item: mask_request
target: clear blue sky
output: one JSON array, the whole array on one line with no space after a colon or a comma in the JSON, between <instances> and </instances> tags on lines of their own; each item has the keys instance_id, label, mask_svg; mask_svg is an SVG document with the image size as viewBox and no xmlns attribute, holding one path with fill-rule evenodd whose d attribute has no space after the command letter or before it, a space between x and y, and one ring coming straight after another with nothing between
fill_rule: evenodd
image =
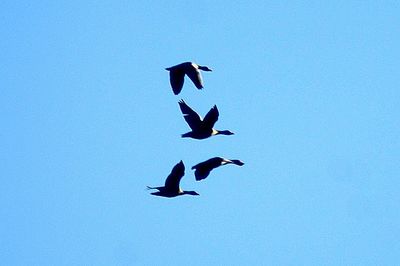
<instances>
[{"instance_id":1,"label":"clear blue sky","mask_svg":"<svg viewBox=\"0 0 400 266\"><path fill-rule=\"evenodd\" d=\"M252 1L235 2L229 1L7 1L0 2L0 176L0 262L5 265L394 265L400 262L400 194L400 91L400 4L396 1ZM235 136L218 136L202 141L180 138L188 129L177 103L181 97L203 116L216 103L221 113L217 128L234 130ZM180 96L173 96L165 67L191 60L210 67L215 71L202 74L206 85L202 92L187 81ZM186 174L181 183L182 188L199 192L199 197L186 196L169 199L150 196L144 187L162 185L170 170L180 159L186 164ZM218 169L206 180L196 183L190 166L214 156L242 159L246 164L242 167L226 166Z\"/></svg>"}]
</instances>

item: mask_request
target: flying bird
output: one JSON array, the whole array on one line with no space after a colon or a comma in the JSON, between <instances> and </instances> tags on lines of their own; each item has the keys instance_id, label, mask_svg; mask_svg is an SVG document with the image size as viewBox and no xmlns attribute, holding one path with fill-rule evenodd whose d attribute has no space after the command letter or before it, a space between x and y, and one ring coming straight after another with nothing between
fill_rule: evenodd
<instances>
[{"instance_id":1,"label":"flying bird","mask_svg":"<svg viewBox=\"0 0 400 266\"><path fill-rule=\"evenodd\" d=\"M169 198L184 195L199 195L197 192L193 191L183 191L179 186L180 181L183 176L184 176L185 168L183 161L181 160L179 163L174 166L171 172L166 179L165 184L164 186L156 187L151 187L147 186L148 189L156 189L159 191L151 193L152 195L164 197L168 197Z\"/></svg>"},{"instance_id":2,"label":"flying bird","mask_svg":"<svg viewBox=\"0 0 400 266\"><path fill-rule=\"evenodd\" d=\"M192 130L192 131L182 134L182 137L188 137L196 139L205 139L211 136L218 135L233 135L234 133L228 130L217 130L213 128L219 116L219 112L215 104L211 109L206 115L202 121L201 117L192 109L181 99L179 102L179 105L182 112L187 123Z\"/></svg>"},{"instance_id":3,"label":"flying bird","mask_svg":"<svg viewBox=\"0 0 400 266\"><path fill-rule=\"evenodd\" d=\"M194 84L199 90L204 87L200 70L207 71L213 71L206 66L201 66L195 63L191 62L185 62L165 69L169 71L170 79L170 83L173 91L176 96L181 92L184 82L184 78L185 74L191 79Z\"/></svg>"},{"instance_id":4,"label":"flying bird","mask_svg":"<svg viewBox=\"0 0 400 266\"><path fill-rule=\"evenodd\" d=\"M191 169L195 169L195 179L198 181L207 178L210 173L213 169L226 164L234 164L239 166L243 166L244 164L242 161L234 159L227 159L220 157L215 157L200 163L192 167Z\"/></svg>"}]
</instances>

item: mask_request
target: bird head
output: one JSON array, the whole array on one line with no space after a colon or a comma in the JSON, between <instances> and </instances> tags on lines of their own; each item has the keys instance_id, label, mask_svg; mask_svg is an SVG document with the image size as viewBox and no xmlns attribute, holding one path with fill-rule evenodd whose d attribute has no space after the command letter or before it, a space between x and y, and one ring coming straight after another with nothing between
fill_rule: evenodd
<instances>
[{"instance_id":1,"label":"bird head","mask_svg":"<svg viewBox=\"0 0 400 266\"><path fill-rule=\"evenodd\" d=\"M207 71L211 71L213 70L206 66L200 66L198 67L200 70Z\"/></svg>"},{"instance_id":2,"label":"bird head","mask_svg":"<svg viewBox=\"0 0 400 266\"><path fill-rule=\"evenodd\" d=\"M234 164L235 164L239 166L243 166L244 164L245 163L240 160L235 159L231 159L233 160L229 160Z\"/></svg>"},{"instance_id":3,"label":"bird head","mask_svg":"<svg viewBox=\"0 0 400 266\"><path fill-rule=\"evenodd\" d=\"M201 195L197 193L198 192L192 191L184 191L183 194L193 195L196 196Z\"/></svg>"},{"instance_id":4,"label":"bird head","mask_svg":"<svg viewBox=\"0 0 400 266\"><path fill-rule=\"evenodd\" d=\"M234 133L228 130L221 130L216 132L218 133L216 134L227 135L234 135Z\"/></svg>"}]
</instances>

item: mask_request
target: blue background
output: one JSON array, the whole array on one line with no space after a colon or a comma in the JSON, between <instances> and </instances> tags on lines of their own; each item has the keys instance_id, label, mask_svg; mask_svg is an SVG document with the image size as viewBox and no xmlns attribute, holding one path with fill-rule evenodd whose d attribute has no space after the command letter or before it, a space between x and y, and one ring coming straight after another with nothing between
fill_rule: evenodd
<instances>
[{"instance_id":1,"label":"blue background","mask_svg":"<svg viewBox=\"0 0 400 266\"><path fill-rule=\"evenodd\" d=\"M400 6L396 1L83 1L11 1L0 2L0 179L0 261L5 265L393 265L399 264L400 244L399 188L400 164L399 88L400 84ZM216 103L221 113L215 128L235 131L234 136L218 136L202 141L179 138L190 129L183 119L177 103L181 97L202 116ZM203 73L205 88L199 92L187 79L181 95L173 96L165 68L186 61L193 61L210 67L215 71ZM186 174L181 183L182 189L199 191L200 197L185 196L169 199L150 196L144 187L162 185L173 166L182 159L186 164ZM214 156L240 159L247 163L242 167L228 165L215 170L206 181L195 182L190 166Z\"/></svg>"}]
</instances>

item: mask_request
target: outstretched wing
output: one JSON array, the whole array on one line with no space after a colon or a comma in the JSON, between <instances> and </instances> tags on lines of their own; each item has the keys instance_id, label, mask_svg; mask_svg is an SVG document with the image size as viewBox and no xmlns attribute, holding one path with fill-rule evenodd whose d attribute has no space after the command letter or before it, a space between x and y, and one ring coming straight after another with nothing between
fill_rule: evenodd
<instances>
[{"instance_id":1,"label":"outstretched wing","mask_svg":"<svg viewBox=\"0 0 400 266\"><path fill-rule=\"evenodd\" d=\"M203 82L202 77L200 72L197 68L192 65L190 65L190 66L186 68L186 73L188 76L192 81L197 88L198 89L202 89L203 87Z\"/></svg>"},{"instance_id":2,"label":"outstretched wing","mask_svg":"<svg viewBox=\"0 0 400 266\"><path fill-rule=\"evenodd\" d=\"M179 105L182 112L184 116L184 118L192 130L196 130L201 126L202 122L200 116L184 102L185 101L181 99L179 102Z\"/></svg>"},{"instance_id":3,"label":"outstretched wing","mask_svg":"<svg viewBox=\"0 0 400 266\"><path fill-rule=\"evenodd\" d=\"M182 69L176 68L168 68L166 69L170 71L169 76L170 74L170 83L173 91L175 95L178 95L181 91L183 87L184 81L184 77L185 73Z\"/></svg>"},{"instance_id":4,"label":"outstretched wing","mask_svg":"<svg viewBox=\"0 0 400 266\"><path fill-rule=\"evenodd\" d=\"M221 165L223 158L219 157L214 157L212 158L207 160L203 162L199 163L191 168L191 169L195 169L195 177L197 181L207 178L211 171Z\"/></svg>"},{"instance_id":5,"label":"outstretched wing","mask_svg":"<svg viewBox=\"0 0 400 266\"><path fill-rule=\"evenodd\" d=\"M171 172L168 176L165 182L165 188L170 191L175 191L173 190L179 191L179 184L181 179L184 175L185 167L183 162L182 159L179 163L174 166Z\"/></svg>"},{"instance_id":6,"label":"outstretched wing","mask_svg":"<svg viewBox=\"0 0 400 266\"><path fill-rule=\"evenodd\" d=\"M195 172L195 180L198 181L202 180L208 177L210 173L211 172L205 169L196 169Z\"/></svg>"},{"instance_id":7,"label":"outstretched wing","mask_svg":"<svg viewBox=\"0 0 400 266\"><path fill-rule=\"evenodd\" d=\"M219 112L216 105L214 105L206 115L203 120L203 125L211 129L213 128L215 124L218 119L219 115Z\"/></svg>"}]
</instances>

